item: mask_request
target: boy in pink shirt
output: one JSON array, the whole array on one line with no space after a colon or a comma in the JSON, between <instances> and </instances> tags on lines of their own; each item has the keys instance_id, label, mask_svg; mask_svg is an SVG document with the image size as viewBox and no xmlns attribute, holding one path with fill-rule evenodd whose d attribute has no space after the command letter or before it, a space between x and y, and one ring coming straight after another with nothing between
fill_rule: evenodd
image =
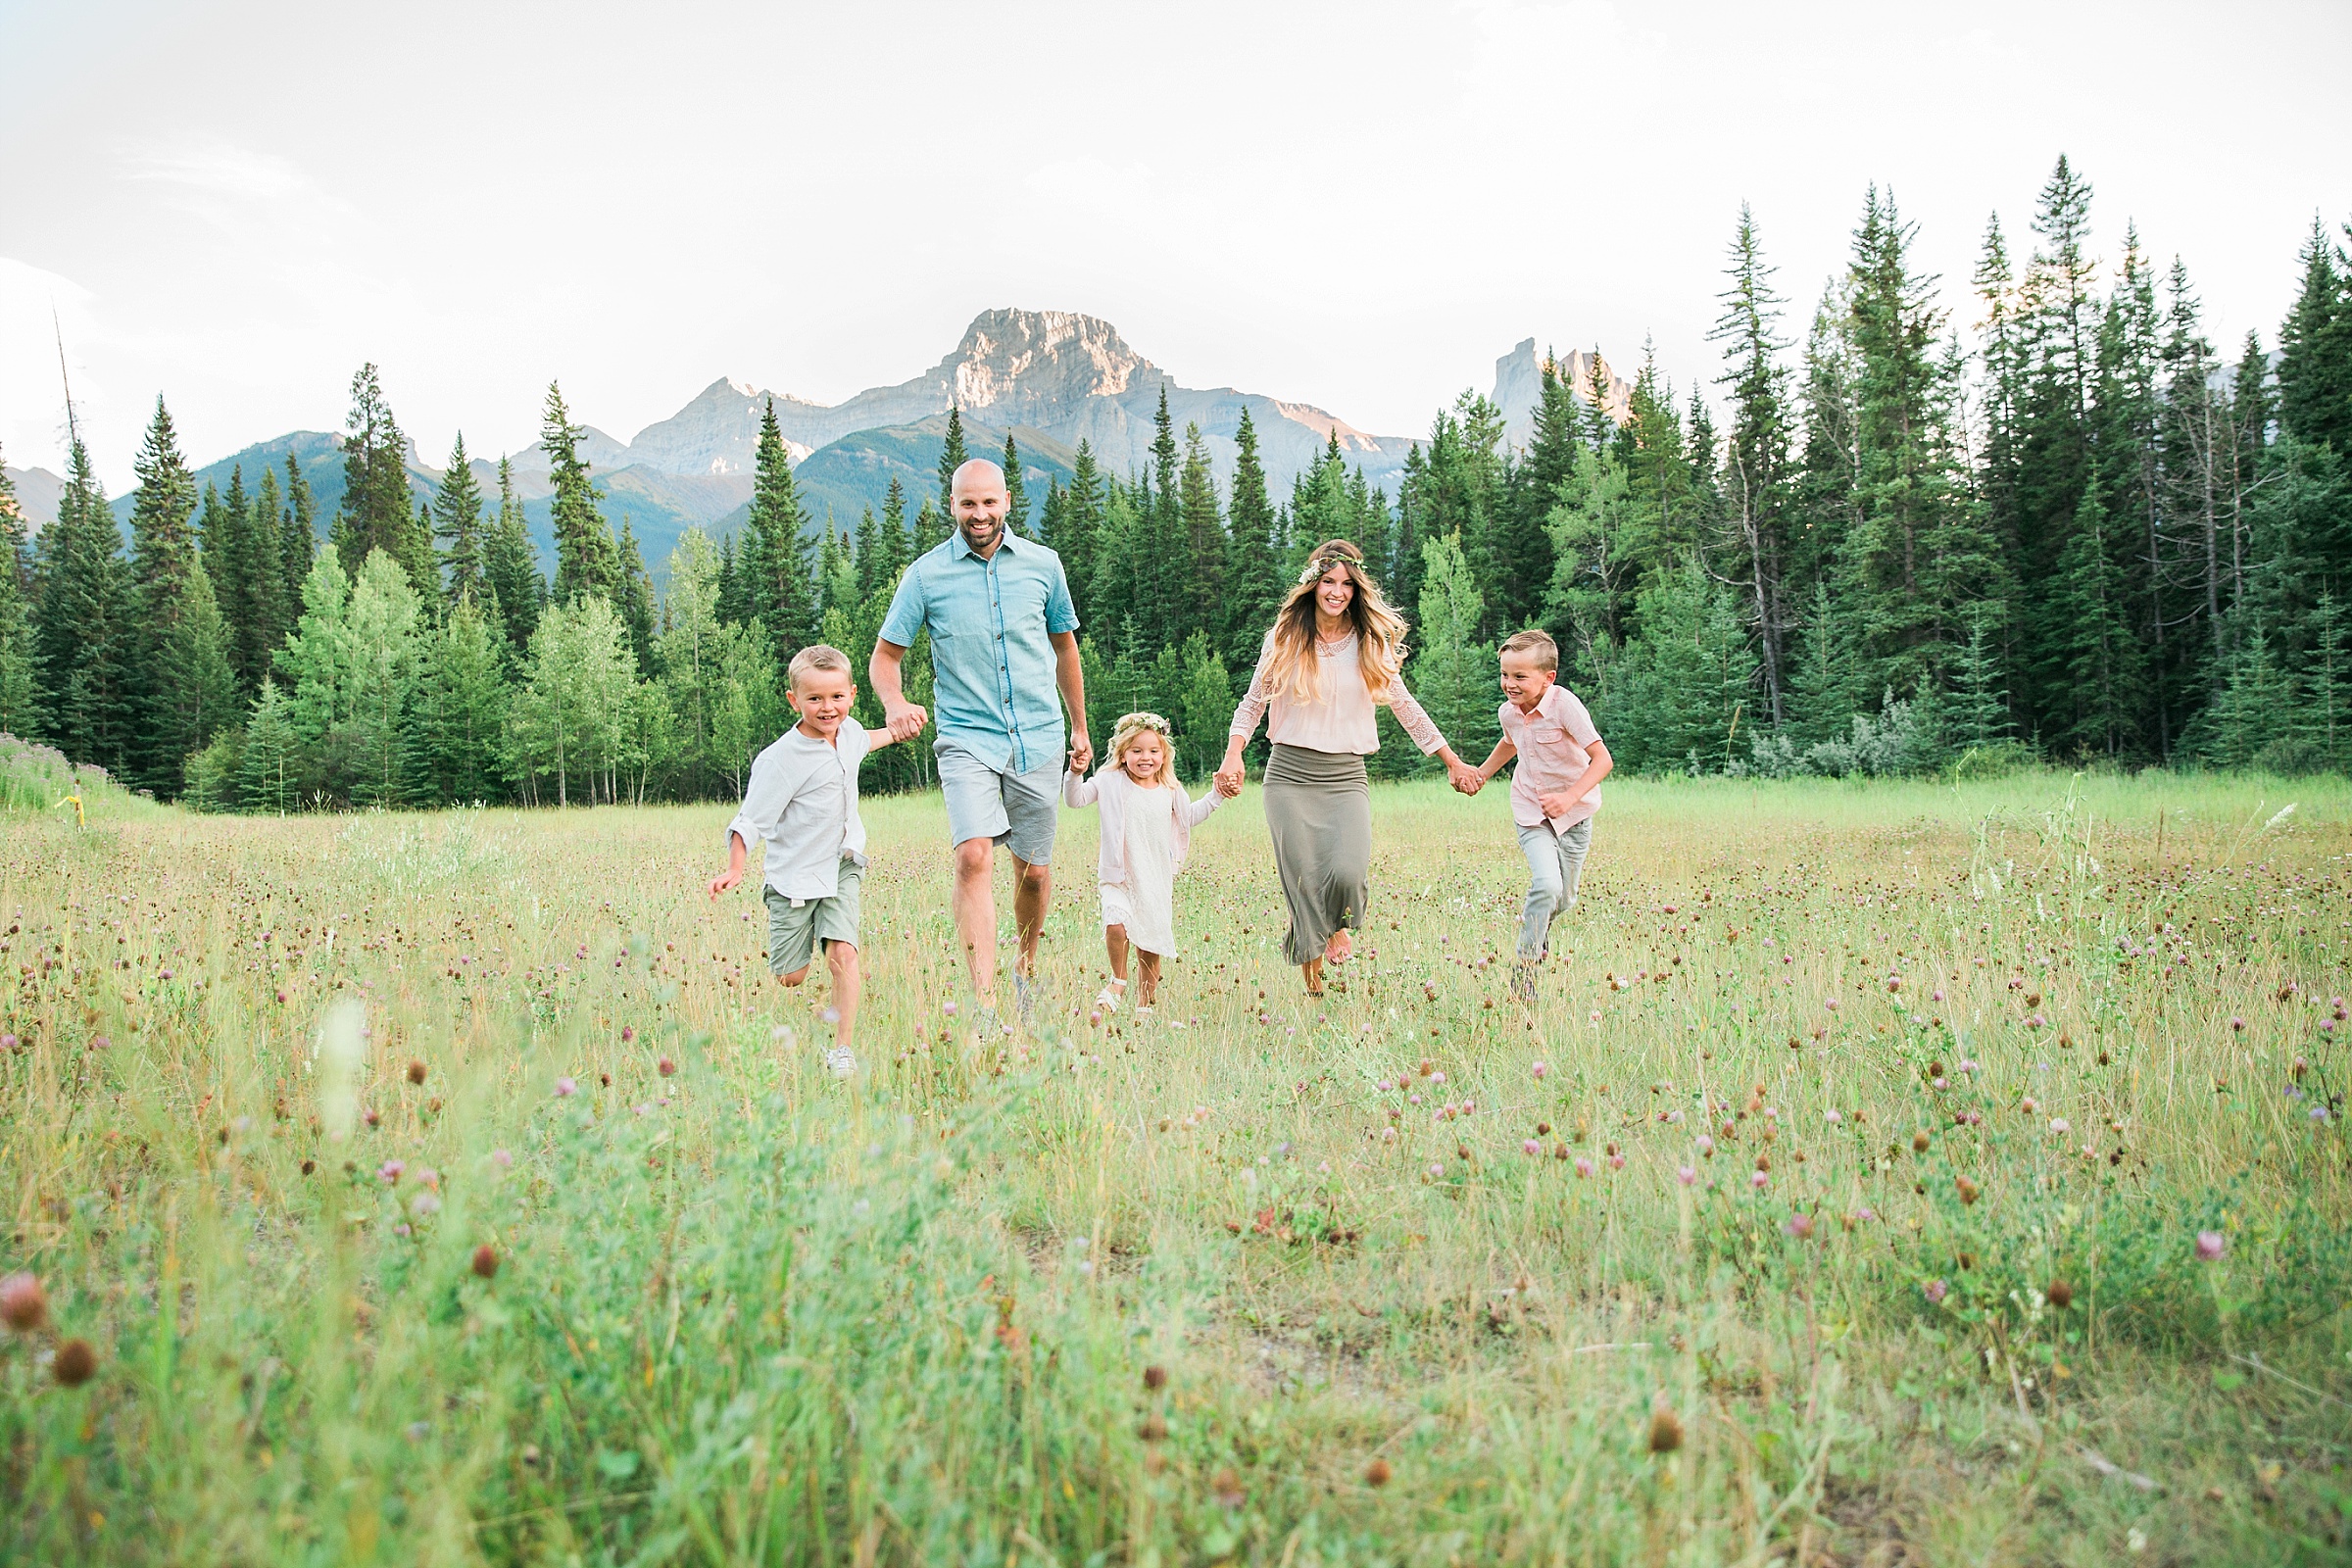
<instances>
[{"instance_id":1,"label":"boy in pink shirt","mask_svg":"<svg viewBox=\"0 0 2352 1568\"><path fill-rule=\"evenodd\" d=\"M1510 793L1518 839L1532 875L1520 931L1511 989L1521 1002L1534 1003L1539 966L1547 954L1547 930L1555 914L1574 906L1591 836L1592 818L1600 807L1599 785L1612 769L1613 761L1583 702L1557 682L1558 655L1555 641L1542 630L1526 630L1509 637L1498 649L1501 687L1506 698L1498 711L1503 736L1478 772L1482 784L1517 758Z\"/></svg>"}]
</instances>

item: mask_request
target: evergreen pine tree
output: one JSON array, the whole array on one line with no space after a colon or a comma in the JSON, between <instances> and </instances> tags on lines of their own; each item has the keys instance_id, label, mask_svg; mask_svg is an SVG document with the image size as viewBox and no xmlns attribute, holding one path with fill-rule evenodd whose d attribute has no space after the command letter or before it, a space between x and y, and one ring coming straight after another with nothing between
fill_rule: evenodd
<instances>
[{"instance_id":1,"label":"evergreen pine tree","mask_svg":"<svg viewBox=\"0 0 2352 1568\"><path fill-rule=\"evenodd\" d=\"M498 756L507 701L503 628L495 627L469 593L457 599L444 622L423 632L413 709L419 795L435 803L452 804L494 801L504 792Z\"/></svg>"},{"instance_id":2,"label":"evergreen pine tree","mask_svg":"<svg viewBox=\"0 0 2352 1568\"><path fill-rule=\"evenodd\" d=\"M1798 654L1790 684L1790 722L1799 744L1807 745L1836 740L1847 733L1852 717L1863 710L1869 691L1857 650L1858 639L1842 607L1832 600L1826 583L1816 582L1811 610L1802 623Z\"/></svg>"},{"instance_id":3,"label":"evergreen pine tree","mask_svg":"<svg viewBox=\"0 0 2352 1568\"><path fill-rule=\"evenodd\" d=\"M0 732L26 738L42 732L30 600L31 576L27 543L28 531L19 497L4 465L0 462Z\"/></svg>"},{"instance_id":4,"label":"evergreen pine tree","mask_svg":"<svg viewBox=\"0 0 2352 1568\"><path fill-rule=\"evenodd\" d=\"M1999 564L1968 492L1956 420L1960 364L1937 351L1942 316L1932 302L1932 280L1914 272L1909 259L1916 226L1902 220L1892 200L1873 188L1855 237L1849 273L1855 410L1854 515L1835 561L1846 612L1866 665L1863 692L1924 689L1939 676L1944 654L1965 636L1960 624L1965 607L2000 593Z\"/></svg>"},{"instance_id":5,"label":"evergreen pine tree","mask_svg":"<svg viewBox=\"0 0 2352 1568\"><path fill-rule=\"evenodd\" d=\"M447 572L446 590L452 605L469 597L479 600L486 590L482 500L461 430L455 438L448 466L432 502L433 531L442 544L442 561Z\"/></svg>"},{"instance_id":6,"label":"evergreen pine tree","mask_svg":"<svg viewBox=\"0 0 2352 1568\"><path fill-rule=\"evenodd\" d=\"M300 808L304 780L302 747L286 698L274 677L266 675L248 717L240 760L238 794L244 810L278 814Z\"/></svg>"},{"instance_id":7,"label":"evergreen pine tree","mask_svg":"<svg viewBox=\"0 0 2352 1568\"><path fill-rule=\"evenodd\" d=\"M1207 451L1198 423L1187 426L1185 457L1180 484L1181 547L1180 570L1173 575L1175 613L1168 639L1172 645L1197 633L1222 637L1227 628L1226 568L1229 541L1219 508Z\"/></svg>"},{"instance_id":8,"label":"evergreen pine tree","mask_svg":"<svg viewBox=\"0 0 2352 1568\"><path fill-rule=\"evenodd\" d=\"M877 521L872 508L869 504L863 511L857 528L854 553L852 558L857 600L860 603L874 594L877 584L877 572L882 564L882 549Z\"/></svg>"},{"instance_id":9,"label":"evergreen pine tree","mask_svg":"<svg viewBox=\"0 0 2352 1568\"><path fill-rule=\"evenodd\" d=\"M514 658L521 658L547 598L534 544L527 531L524 511L514 489L510 459L502 456L499 465L499 507L483 545L483 571L488 601L486 608L501 629Z\"/></svg>"},{"instance_id":10,"label":"evergreen pine tree","mask_svg":"<svg viewBox=\"0 0 2352 1568\"><path fill-rule=\"evenodd\" d=\"M654 596L649 574L626 513L615 545L617 571L615 609L626 630L638 671L650 670L655 623Z\"/></svg>"},{"instance_id":11,"label":"evergreen pine tree","mask_svg":"<svg viewBox=\"0 0 2352 1568\"><path fill-rule=\"evenodd\" d=\"M218 729L233 724L240 706L228 654L230 633L221 617L208 572L201 559L192 559L178 601L178 612L162 633L148 710L149 738L156 787L176 794L182 786L187 759L205 747Z\"/></svg>"},{"instance_id":12,"label":"evergreen pine tree","mask_svg":"<svg viewBox=\"0 0 2352 1568\"><path fill-rule=\"evenodd\" d=\"M206 567L214 573L216 595L228 629L230 664L236 676L240 706L251 701L291 622L281 557L281 505L274 469L265 466L257 493L249 504L244 497L241 466L233 468L223 508L232 534L224 549L217 546L209 531L204 544Z\"/></svg>"},{"instance_id":13,"label":"evergreen pine tree","mask_svg":"<svg viewBox=\"0 0 2352 1568\"><path fill-rule=\"evenodd\" d=\"M199 568L193 518L197 503L195 481L178 448L175 429L161 396L133 467L139 481L131 509L131 588L138 621L131 659L136 694L144 700L138 707L139 729L129 760L137 782L166 795L178 793L181 763L193 743L173 705L173 672L168 668L180 620L190 612L191 580Z\"/></svg>"},{"instance_id":14,"label":"evergreen pine tree","mask_svg":"<svg viewBox=\"0 0 2352 1568\"><path fill-rule=\"evenodd\" d=\"M1026 526L1028 508L1018 450L1012 434L1007 431L1002 459L1007 498L1005 525L1010 533L1024 537L1030 536Z\"/></svg>"},{"instance_id":15,"label":"evergreen pine tree","mask_svg":"<svg viewBox=\"0 0 2352 1568\"><path fill-rule=\"evenodd\" d=\"M763 414L756 456L755 485L738 565L750 578L752 613L766 632L777 658L779 690L785 683L785 671L793 655L812 640L818 619L804 541L808 518L800 502L771 400Z\"/></svg>"},{"instance_id":16,"label":"evergreen pine tree","mask_svg":"<svg viewBox=\"0 0 2352 1568\"><path fill-rule=\"evenodd\" d=\"M2312 446L2330 445L2339 456L2352 457L2352 269L2316 215L2312 231L2301 254L2303 276L2297 297L2280 328L2277 373L2278 419L2283 431Z\"/></svg>"},{"instance_id":17,"label":"evergreen pine tree","mask_svg":"<svg viewBox=\"0 0 2352 1568\"><path fill-rule=\"evenodd\" d=\"M1102 613L1098 574L1104 501L1102 479L1090 443L1082 436L1075 455L1071 484L1064 497L1053 535L1047 541L1061 559L1074 601L1084 621L1091 625L1093 617Z\"/></svg>"},{"instance_id":18,"label":"evergreen pine tree","mask_svg":"<svg viewBox=\"0 0 2352 1568\"><path fill-rule=\"evenodd\" d=\"M433 565L429 530L419 525L412 504L407 463L407 442L383 395L376 366L367 363L355 376L343 449L345 491L330 533L347 574L356 574L368 556L378 548L409 571L419 594L437 591L437 570Z\"/></svg>"},{"instance_id":19,"label":"evergreen pine tree","mask_svg":"<svg viewBox=\"0 0 2352 1568\"><path fill-rule=\"evenodd\" d=\"M1997 215L1989 219L1972 282L1985 313L1980 330L1983 384L1979 399L1982 443L1977 484L1985 508L1987 526L2005 551L2014 552L2020 535L2018 514L2020 413L2025 395L2026 349L2013 270Z\"/></svg>"},{"instance_id":20,"label":"evergreen pine tree","mask_svg":"<svg viewBox=\"0 0 2352 1568\"><path fill-rule=\"evenodd\" d=\"M1725 345L1727 368L1717 384L1728 387L1733 406L1723 475L1742 616L1754 631L1760 662L1766 720L1775 731L1786 721L1785 642L1791 616L1787 578L1792 512L1789 478L1792 437L1788 371L1780 358L1788 346L1777 333L1782 299L1772 288L1773 268L1764 261L1758 232L1748 206L1743 202L1725 272L1730 284L1720 296L1725 309L1709 338Z\"/></svg>"},{"instance_id":21,"label":"evergreen pine tree","mask_svg":"<svg viewBox=\"0 0 2352 1568\"><path fill-rule=\"evenodd\" d=\"M1951 692L1945 706L1946 724L1955 744L1983 752L2008 739L2014 731L2006 689L2002 686L1997 662L1987 634L1983 614L1971 624L1968 641L1955 653L1952 663Z\"/></svg>"},{"instance_id":22,"label":"evergreen pine tree","mask_svg":"<svg viewBox=\"0 0 2352 1568\"><path fill-rule=\"evenodd\" d=\"M952 494L954 474L969 458L960 413L959 404L952 403L948 417L943 450L938 466L939 482L938 505L940 514L953 523L953 507ZM922 542L922 548L928 548L933 541L926 535Z\"/></svg>"},{"instance_id":23,"label":"evergreen pine tree","mask_svg":"<svg viewBox=\"0 0 2352 1568\"><path fill-rule=\"evenodd\" d=\"M318 545L315 496L294 454L288 453L285 460L286 485L284 510L278 520L278 554L283 585L283 612L288 629L301 612L303 589L313 566Z\"/></svg>"},{"instance_id":24,"label":"evergreen pine tree","mask_svg":"<svg viewBox=\"0 0 2352 1568\"><path fill-rule=\"evenodd\" d=\"M906 511L906 494L900 480L894 475L886 491L883 511L879 520L879 541L882 553L875 568L875 592L893 590L903 571L918 552L915 538L909 531ZM921 548L929 548L927 540Z\"/></svg>"},{"instance_id":25,"label":"evergreen pine tree","mask_svg":"<svg viewBox=\"0 0 2352 1568\"><path fill-rule=\"evenodd\" d=\"M590 466L577 453L584 428L571 422L558 384L551 381L545 405L541 445L549 460L553 489L552 525L558 563L551 597L565 605L586 595L612 599L621 589L621 570L617 548L599 505L601 493L590 480Z\"/></svg>"},{"instance_id":26,"label":"evergreen pine tree","mask_svg":"<svg viewBox=\"0 0 2352 1568\"><path fill-rule=\"evenodd\" d=\"M74 435L70 445L67 480L56 522L40 534L36 559L35 647L41 708L47 718L48 735L71 759L123 774L137 720L133 706L136 604L118 526L95 475L86 446Z\"/></svg>"},{"instance_id":27,"label":"evergreen pine tree","mask_svg":"<svg viewBox=\"0 0 2352 1568\"><path fill-rule=\"evenodd\" d=\"M1229 553L1225 576L1222 649L1227 669L1237 671L1254 670L1262 640L1289 587L1281 570L1274 535L1275 521L1253 420L1245 404L1236 432L1238 452L1229 512Z\"/></svg>"}]
</instances>

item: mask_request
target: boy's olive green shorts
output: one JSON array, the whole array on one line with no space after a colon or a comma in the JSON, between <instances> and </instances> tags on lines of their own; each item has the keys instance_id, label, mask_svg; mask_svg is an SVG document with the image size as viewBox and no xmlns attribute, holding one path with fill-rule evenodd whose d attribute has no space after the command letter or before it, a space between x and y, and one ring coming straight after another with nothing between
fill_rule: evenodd
<instances>
[{"instance_id":1,"label":"boy's olive green shorts","mask_svg":"<svg viewBox=\"0 0 2352 1568\"><path fill-rule=\"evenodd\" d=\"M846 859L839 867L836 895L812 900L793 900L770 888L762 890L769 912L768 957L771 973L779 977L795 973L810 964L818 942L858 945L861 867Z\"/></svg>"}]
</instances>

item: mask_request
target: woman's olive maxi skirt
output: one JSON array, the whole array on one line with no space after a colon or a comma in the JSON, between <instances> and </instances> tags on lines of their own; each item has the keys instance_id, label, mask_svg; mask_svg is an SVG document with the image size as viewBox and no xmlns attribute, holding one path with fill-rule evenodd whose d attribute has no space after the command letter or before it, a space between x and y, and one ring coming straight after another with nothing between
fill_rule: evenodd
<instances>
[{"instance_id":1,"label":"woman's olive maxi skirt","mask_svg":"<svg viewBox=\"0 0 2352 1568\"><path fill-rule=\"evenodd\" d=\"M1275 744L1263 776L1264 805L1290 919L1286 953L1290 962L1300 965L1323 956L1328 939L1339 929L1359 927L1367 913L1371 833L1366 764L1361 755L1329 753Z\"/></svg>"}]
</instances>

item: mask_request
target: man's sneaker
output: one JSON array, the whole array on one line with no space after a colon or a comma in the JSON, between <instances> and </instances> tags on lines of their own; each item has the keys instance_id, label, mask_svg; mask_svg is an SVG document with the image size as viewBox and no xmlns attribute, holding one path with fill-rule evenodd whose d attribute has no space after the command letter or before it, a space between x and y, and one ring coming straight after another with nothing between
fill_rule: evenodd
<instances>
[{"instance_id":1,"label":"man's sneaker","mask_svg":"<svg viewBox=\"0 0 2352 1568\"><path fill-rule=\"evenodd\" d=\"M847 1079L854 1077L857 1071L857 1063L853 1052L845 1046L836 1046L827 1051L824 1058L826 1067L836 1079Z\"/></svg>"},{"instance_id":2,"label":"man's sneaker","mask_svg":"<svg viewBox=\"0 0 2352 1568\"><path fill-rule=\"evenodd\" d=\"M1537 999L1537 989L1540 960L1521 959L1514 963L1510 985L1512 997L1523 1004L1533 1005Z\"/></svg>"},{"instance_id":3,"label":"man's sneaker","mask_svg":"<svg viewBox=\"0 0 2352 1568\"><path fill-rule=\"evenodd\" d=\"M1016 1001L1016 1014L1023 1028L1033 1026L1038 998L1038 987L1033 978L1016 971L1013 976Z\"/></svg>"}]
</instances>

